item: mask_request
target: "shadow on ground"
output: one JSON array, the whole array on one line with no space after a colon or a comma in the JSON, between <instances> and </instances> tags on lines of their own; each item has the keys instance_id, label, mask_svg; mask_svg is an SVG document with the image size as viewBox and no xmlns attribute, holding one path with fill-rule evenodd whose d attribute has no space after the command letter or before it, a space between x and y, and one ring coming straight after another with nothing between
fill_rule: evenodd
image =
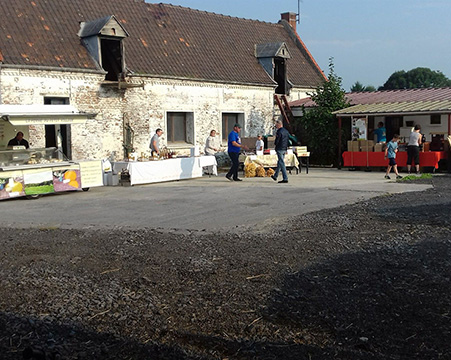
<instances>
[{"instance_id":1,"label":"shadow on ground","mask_svg":"<svg viewBox=\"0 0 451 360\"><path fill-rule=\"evenodd\" d=\"M132 339L123 338L109 334L95 332L76 325L68 324L57 324L53 321L40 320L16 316L11 314L0 313L0 359L5 360L29 359L34 360L63 360L74 359L80 360L141 359L148 359L157 360L161 359L188 360L200 360L208 358L200 356L193 356L188 354L182 348L172 347L151 342L144 344Z\"/></svg>"},{"instance_id":2,"label":"shadow on ground","mask_svg":"<svg viewBox=\"0 0 451 360\"><path fill-rule=\"evenodd\" d=\"M439 359L451 356L451 342L450 313L451 293L450 281L451 271L451 241L441 242L432 240L414 245L387 249L376 252L368 252L343 255L332 260L300 271L285 277L281 289L273 292L269 306L262 316L271 321L290 326L302 332L322 333L327 340L326 347L331 347L342 353L347 353L346 359L367 359L373 356L380 359Z\"/></svg>"}]
</instances>

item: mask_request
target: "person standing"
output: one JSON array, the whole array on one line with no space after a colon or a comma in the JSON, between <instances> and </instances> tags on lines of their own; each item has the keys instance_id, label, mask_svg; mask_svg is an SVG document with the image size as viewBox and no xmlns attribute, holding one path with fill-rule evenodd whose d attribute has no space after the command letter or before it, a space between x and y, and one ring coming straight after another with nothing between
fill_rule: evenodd
<instances>
[{"instance_id":1,"label":"person standing","mask_svg":"<svg viewBox=\"0 0 451 360\"><path fill-rule=\"evenodd\" d=\"M240 136L241 126L240 124L236 123L233 128L233 129L228 136L228 154L232 162L231 168L226 175L226 178L231 181L243 181L238 178L239 160L239 155L242 148L245 149L247 148L241 144L241 140Z\"/></svg>"},{"instance_id":2,"label":"person standing","mask_svg":"<svg viewBox=\"0 0 451 360\"><path fill-rule=\"evenodd\" d=\"M262 138L262 135L259 134L257 137L256 146L256 151L263 151L264 149L264 142Z\"/></svg>"},{"instance_id":3,"label":"person standing","mask_svg":"<svg viewBox=\"0 0 451 360\"><path fill-rule=\"evenodd\" d=\"M377 143L386 143L386 129L383 122L379 122L378 124L378 128L374 130L374 134L376 134L377 138Z\"/></svg>"},{"instance_id":4,"label":"person standing","mask_svg":"<svg viewBox=\"0 0 451 360\"><path fill-rule=\"evenodd\" d=\"M29 144L28 141L23 138L24 136L23 132L19 131L16 135L16 137L10 140L9 141L7 145L8 147L19 146L23 146L27 149L29 148Z\"/></svg>"},{"instance_id":5,"label":"person standing","mask_svg":"<svg viewBox=\"0 0 451 360\"><path fill-rule=\"evenodd\" d=\"M399 175L397 168L396 158L396 154L398 151L398 147L399 135L395 134L392 139L387 145L385 150L385 154L384 158L387 159L388 157L389 162L386 173L385 178L386 179L390 179L389 173L390 173L392 166L396 175L396 179L400 179L403 177Z\"/></svg>"},{"instance_id":6,"label":"person standing","mask_svg":"<svg viewBox=\"0 0 451 360\"><path fill-rule=\"evenodd\" d=\"M288 131L283 126L282 120L277 120L275 125L277 129L276 135L275 142L274 142L278 160L277 164L277 168L275 172L271 177L276 182L280 171L282 172L283 180L279 181L279 183L288 183L288 178L284 160L284 158L288 148L289 137L290 135Z\"/></svg>"},{"instance_id":7,"label":"person standing","mask_svg":"<svg viewBox=\"0 0 451 360\"><path fill-rule=\"evenodd\" d=\"M159 127L156 131L156 132L151 139L150 146L151 152L151 156L154 156L155 154L159 156L160 154L160 150L159 139L163 133L163 130L160 128Z\"/></svg>"},{"instance_id":8,"label":"person standing","mask_svg":"<svg viewBox=\"0 0 451 360\"><path fill-rule=\"evenodd\" d=\"M410 175L411 171L411 165L413 160L415 164L416 174L420 174L419 167L419 148L422 143L422 136L420 133L421 127L418 123L414 128L414 131L410 132L409 141L407 145L407 171Z\"/></svg>"}]
</instances>

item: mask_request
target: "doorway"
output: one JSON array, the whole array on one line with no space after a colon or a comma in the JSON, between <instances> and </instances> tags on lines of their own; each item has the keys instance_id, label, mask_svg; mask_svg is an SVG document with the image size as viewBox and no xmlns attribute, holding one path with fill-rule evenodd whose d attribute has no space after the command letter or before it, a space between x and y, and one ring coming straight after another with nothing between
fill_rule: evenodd
<instances>
[{"instance_id":1,"label":"doorway","mask_svg":"<svg viewBox=\"0 0 451 360\"><path fill-rule=\"evenodd\" d=\"M394 134L400 134L400 129L403 125L403 117L401 116L386 116L385 119L386 134L387 142L392 140Z\"/></svg>"},{"instance_id":2,"label":"doorway","mask_svg":"<svg viewBox=\"0 0 451 360\"><path fill-rule=\"evenodd\" d=\"M66 158L70 160L72 159L71 148L71 129L70 125L66 124L58 124L54 125L45 125L45 144L46 148L51 147L56 147L64 154ZM63 97L44 97L44 105L69 105L69 98Z\"/></svg>"}]
</instances>

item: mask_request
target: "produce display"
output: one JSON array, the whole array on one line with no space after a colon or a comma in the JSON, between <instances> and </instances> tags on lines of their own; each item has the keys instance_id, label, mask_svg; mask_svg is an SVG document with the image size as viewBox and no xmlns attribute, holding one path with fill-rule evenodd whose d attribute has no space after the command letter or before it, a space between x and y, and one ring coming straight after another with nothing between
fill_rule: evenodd
<instances>
[{"instance_id":1,"label":"produce display","mask_svg":"<svg viewBox=\"0 0 451 360\"><path fill-rule=\"evenodd\" d=\"M27 164L49 164L62 162L65 160L59 159L49 159L32 157L28 160Z\"/></svg>"},{"instance_id":2,"label":"produce display","mask_svg":"<svg viewBox=\"0 0 451 360\"><path fill-rule=\"evenodd\" d=\"M263 166L259 165L261 166L257 167L256 172L256 176L259 177L264 177L266 176L266 172Z\"/></svg>"},{"instance_id":3,"label":"produce display","mask_svg":"<svg viewBox=\"0 0 451 360\"><path fill-rule=\"evenodd\" d=\"M244 169L244 173L246 178L255 177L269 177L271 176L275 173L274 169L270 168L266 171L265 172L265 168L261 165L258 166L254 163L250 163L245 165Z\"/></svg>"},{"instance_id":4,"label":"produce display","mask_svg":"<svg viewBox=\"0 0 451 360\"><path fill-rule=\"evenodd\" d=\"M247 178L251 177L255 177L256 175L256 171L257 167L256 164L252 163L245 165L244 169L245 177Z\"/></svg>"},{"instance_id":5,"label":"produce display","mask_svg":"<svg viewBox=\"0 0 451 360\"><path fill-rule=\"evenodd\" d=\"M269 177L273 176L275 173L275 171L271 168L269 168L267 172L266 176Z\"/></svg>"}]
</instances>

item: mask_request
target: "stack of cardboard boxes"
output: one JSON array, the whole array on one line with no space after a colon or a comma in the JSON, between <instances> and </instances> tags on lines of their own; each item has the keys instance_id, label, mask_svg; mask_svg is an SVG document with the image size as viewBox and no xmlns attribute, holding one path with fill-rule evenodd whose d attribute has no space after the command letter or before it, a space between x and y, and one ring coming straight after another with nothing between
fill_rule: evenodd
<instances>
[{"instance_id":1,"label":"stack of cardboard boxes","mask_svg":"<svg viewBox=\"0 0 451 360\"><path fill-rule=\"evenodd\" d=\"M365 152L382 151L383 145L384 144L374 144L374 140L360 140L356 141L348 141L347 143L348 147L348 151L353 152L358 152L360 151Z\"/></svg>"},{"instance_id":2,"label":"stack of cardboard boxes","mask_svg":"<svg viewBox=\"0 0 451 360\"><path fill-rule=\"evenodd\" d=\"M378 143L374 145L374 152L381 152L385 150L385 144L382 143Z\"/></svg>"}]
</instances>

